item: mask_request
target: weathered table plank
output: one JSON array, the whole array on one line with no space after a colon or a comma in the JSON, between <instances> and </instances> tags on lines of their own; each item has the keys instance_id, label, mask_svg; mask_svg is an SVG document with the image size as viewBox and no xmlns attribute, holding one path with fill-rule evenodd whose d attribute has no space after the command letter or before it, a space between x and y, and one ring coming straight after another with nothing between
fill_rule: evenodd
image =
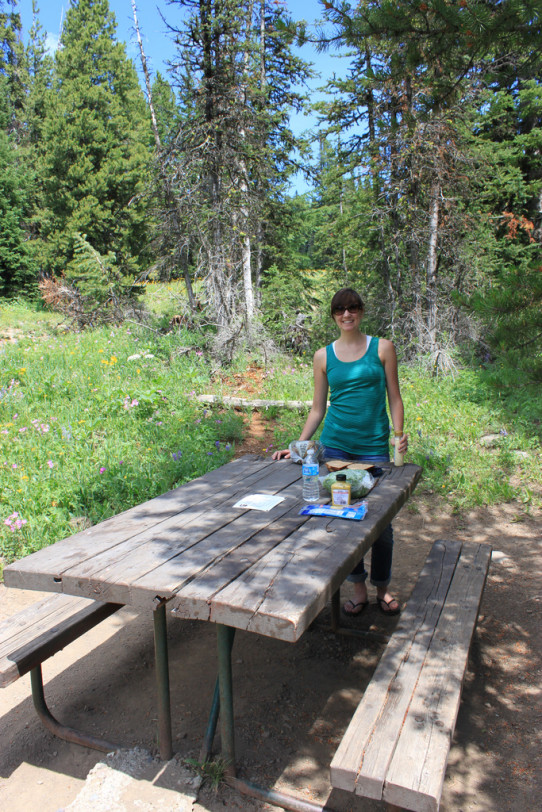
<instances>
[{"instance_id":1,"label":"weathered table plank","mask_svg":"<svg viewBox=\"0 0 542 812\"><path fill-rule=\"evenodd\" d=\"M420 469L410 465L411 470L402 471L402 476L393 475L399 469L391 469L391 476L387 471L378 486L368 497L368 517L360 523L326 517L311 517L308 523L299 528L282 545L276 547L213 597L211 605L211 620L292 641L298 639L342 582L407 499L418 481Z\"/></svg>"},{"instance_id":2,"label":"weathered table plank","mask_svg":"<svg viewBox=\"0 0 542 812\"><path fill-rule=\"evenodd\" d=\"M267 554L276 547L284 543L284 539L292 535L300 526L306 522L308 517L299 515L299 503L295 500L294 507L290 507L286 513L279 517L275 518L271 526L267 526L255 533L250 539L226 553L217 565L200 572L189 582L185 584L176 592L169 605L176 616L182 618L195 618L203 620L211 620L211 607L214 597L262 559Z\"/></svg>"},{"instance_id":3,"label":"weathered table plank","mask_svg":"<svg viewBox=\"0 0 542 812\"><path fill-rule=\"evenodd\" d=\"M254 457L234 461L190 483L5 568L6 585L41 589L146 608L155 605L156 598L168 600L179 616L199 618L246 628L288 640L296 640L414 489L422 469L409 464L400 469L389 466L368 498L369 514L362 523L326 518L298 516L302 503L301 467L286 461L279 463ZM269 512L240 510L232 506L243 496L256 492L282 495L285 500Z\"/></svg>"},{"instance_id":4,"label":"weathered table plank","mask_svg":"<svg viewBox=\"0 0 542 812\"><path fill-rule=\"evenodd\" d=\"M225 479L244 493L244 483L265 481L265 473L273 464L262 465L262 459L255 456L247 456L234 461L180 487L128 510L86 530L60 541L5 568L4 579L6 586L59 592L63 591L62 576L65 571L111 549L136 535L159 526L176 515L203 502L205 511L209 509L209 500L220 500L220 491Z\"/></svg>"}]
</instances>

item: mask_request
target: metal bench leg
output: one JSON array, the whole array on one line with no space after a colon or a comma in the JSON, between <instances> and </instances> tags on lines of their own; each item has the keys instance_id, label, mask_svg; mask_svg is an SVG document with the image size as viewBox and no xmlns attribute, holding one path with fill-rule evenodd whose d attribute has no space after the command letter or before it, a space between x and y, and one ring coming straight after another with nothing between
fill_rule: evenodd
<instances>
[{"instance_id":1,"label":"metal bench leg","mask_svg":"<svg viewBox=\"0 0 542 812\"><path fill-rule=\"evenodd\" d=\"M233 690L231 664L231 653L236 629L217 623L218 669L220 702L220 720L222 755L227 764L226 772L230 777L235 777L235 753L234 730L233 697Z\"/></svg>"},{"instance_id":2,"label":"metal bench leg","mask_svg":"<svg viewBox=\"0 0 542 812\"><path fill-rule=\"evenodd\" d=\"M41 721L46 728L52 733L58 737L66 741L88 747L103 752L109 752L118 750L120 746L92 736L76 730L62 724L53 716L48 708L45 700L41 664L30 670L32 694L34 706Z\"/></svg>"},{"instance_id":3,"label":"metal bench leg","mask_svg":"<svg viewBox=\"0 0 542 812\"><path fill-rule=\"evenodd\" d=\"M165 602L161 602L153 612L154 624L154 633L155 655L158 702L159 746L161 760L168 761L173 757L170 697L169 669L168 656L166 614Z\"/></svg>"}]
</instances>

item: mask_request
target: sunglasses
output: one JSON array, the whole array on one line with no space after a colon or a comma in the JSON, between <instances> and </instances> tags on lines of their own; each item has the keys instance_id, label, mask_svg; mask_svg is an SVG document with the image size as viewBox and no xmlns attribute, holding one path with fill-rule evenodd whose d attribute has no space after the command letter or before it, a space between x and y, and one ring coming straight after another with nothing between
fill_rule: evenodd
<instances>
[{"instance_id":1,"label":"sunglasses","mask_svg":"<svg viewBox=\"0 0 542 812\"><path fill-rule=\"evenodd\" d=\"M333 315L340 315L344 314L347 309L349 313L354 314L358 313L362 308L357 304L352 304L347 306L338 305L333 308Z\"/></svg>"}]
</instances>

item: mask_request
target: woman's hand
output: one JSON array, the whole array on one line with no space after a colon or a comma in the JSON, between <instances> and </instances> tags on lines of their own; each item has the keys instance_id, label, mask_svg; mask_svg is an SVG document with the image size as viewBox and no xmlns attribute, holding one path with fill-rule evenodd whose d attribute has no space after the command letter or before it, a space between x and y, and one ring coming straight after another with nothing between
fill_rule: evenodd
<instances>
[{"instance_id":1,"label":"woman's hand","mask_svg":"<svg viewBox=\"0 0 542 812\"><path fill-rule=\"evenodd\" d=\"M399 437L392 437L391 442L394 447L396 446L399 453L403 454L407 452L408 448L408 434L404 434Z\"/></svg>"},{"instance_id":2,"label":"woman's hand","mask_svg":"<svg viewBox=\"0 0 542 812\"><path fill-rule=\"evenodd\" d=\"M278 450L273 453L272 458L274 460L280 460L281 458L288 459L290 458L290 450L288 449L284 449L282 450Z\"/></svg>"}]
</instances>

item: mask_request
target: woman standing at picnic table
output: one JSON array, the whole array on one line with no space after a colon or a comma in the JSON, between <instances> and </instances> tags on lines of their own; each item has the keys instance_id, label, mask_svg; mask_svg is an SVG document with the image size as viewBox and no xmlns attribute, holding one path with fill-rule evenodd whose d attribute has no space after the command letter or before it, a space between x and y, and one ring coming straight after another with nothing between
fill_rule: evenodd
<instances>
[{"instance_id":1,"label":"woman standing at picnic table","mask_svg":"<svg viewBox=\"0 0 542 812\"><path fill-rule=\"evenodd\" d=\"M391 341L366 335L360 328L364 312L364 304L359 294L351 288L343 288L333 296L330 308L332 317L340 331L340 337L332 344L316 351L313 362L314 390L312 406L299 439L310 440L325 416L325 421L320 440L324 447L325 460L336 459L377 464L389 460L389 422L386 407L386 391L394 430L393 445L398 444L398 452L405 453L408 447L408 437L403 433L404 407L400 392L395 347ZM373 544L371 554L371 582L376 588L378 606L383 613L393 615L400 613L399 603L388 591L391 575L393 547L393 534L391 523ZM348 578L354 585L354 597L343 605L343 612L348 615L358 615L368 606L367 573L362 559ZM290 458L290 450L285 449L273 453L273 459ZM330 406L326 413L328 390L330 391Z\"/></svg>"}]
</instances>

